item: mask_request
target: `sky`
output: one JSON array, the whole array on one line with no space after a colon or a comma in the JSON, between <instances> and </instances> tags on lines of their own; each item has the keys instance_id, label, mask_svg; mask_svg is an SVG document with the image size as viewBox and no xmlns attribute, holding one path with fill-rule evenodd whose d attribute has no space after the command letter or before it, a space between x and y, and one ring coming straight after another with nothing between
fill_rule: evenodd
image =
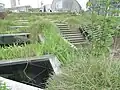
<instances>
[{"instance_id":1,"label":"sky","mask_svg":"<svg viewBox=\"0 0 120 90\"><path fill-rule=\"evenodd\" d=\"M41 0L21 0L20 4L22 5L20 6L29 5L30 5L34 8L40 7L40 4ZM11 7L10 0L0 0L0 3L4 3L6 8L10 8ZM83 9L86 9L86 2L89 0L78 0L76 1L80 2L81 5ZM51 4L53 0L42 0L44 4ZM39 3L38 4L38 2L39 2Z\"/></svg>"}]
</instances>

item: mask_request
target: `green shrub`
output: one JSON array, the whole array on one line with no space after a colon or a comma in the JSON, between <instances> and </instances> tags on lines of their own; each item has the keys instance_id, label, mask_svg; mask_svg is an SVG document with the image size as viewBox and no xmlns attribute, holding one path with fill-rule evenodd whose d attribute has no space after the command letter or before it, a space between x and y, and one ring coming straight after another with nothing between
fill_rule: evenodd
<instances>
[{"instance_id":1,"label":"green shrub","mask_svg":"<svg viewBox=\"0 0 120 90\"><path fill-rule=\"evenodd\" d=\"M45 90L120 90L120 62L118 61L109 60L109 59L103 56L102 58L95 58L92 56L87 58L87 57L82 54L81 57L77 57L79 58L75 60L72 63L68 64L64 67L63 68L62 74L61 74L57 76L52 76L54 77L50 79L48 83L49 83L48 88Z\"/></svg>"}]
</instances>

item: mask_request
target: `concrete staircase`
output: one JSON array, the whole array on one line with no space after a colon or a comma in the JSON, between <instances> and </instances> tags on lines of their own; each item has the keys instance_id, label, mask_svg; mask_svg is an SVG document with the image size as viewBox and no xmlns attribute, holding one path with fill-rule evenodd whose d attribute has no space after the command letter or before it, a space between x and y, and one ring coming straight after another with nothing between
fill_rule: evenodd
<instances>
[{"instance_id":1,"label":"concrete staircase","mask_svg":"<svg viewBox=\"0 0 120 90\"><path fill-rule=\"evenodd\" d=\"M76 48L77 48L81 45L87 44L87 41L83 35L81 34L79 29L73 29L75 30L70 29L68 25L66 24L60 23L56 23L56 24L60 31L62 37L67 41L68 41L68 43L72 45Z\"/></svg>"}]
</instances>

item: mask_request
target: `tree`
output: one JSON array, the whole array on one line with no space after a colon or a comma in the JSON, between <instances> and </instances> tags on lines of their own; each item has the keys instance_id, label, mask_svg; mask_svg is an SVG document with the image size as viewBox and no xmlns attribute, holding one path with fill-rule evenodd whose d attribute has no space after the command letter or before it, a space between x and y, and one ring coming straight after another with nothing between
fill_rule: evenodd
<instances>
[{"instance_id":1,"label":"tree","mask_svg":"<svg viewBox=\"0 0 120 90\"><path fill-rule=\"evenodd\" d=\"M106 13L104 11L106 10L106 6L109 5L109 6L108 10L109 8L108 12L109 10L108 14L111 15L113 12L113 11L117 11L116 14L117 12L117 15L120 10L120 1L118 0L107 0L110 2L106 3L106 0L89 0L87 4L88 7L90 11L93 10L97 12L99 14L105 15L104 14ZM114 13L115 13L115 12L114 12Z\"/></svg>"}]
</instances>

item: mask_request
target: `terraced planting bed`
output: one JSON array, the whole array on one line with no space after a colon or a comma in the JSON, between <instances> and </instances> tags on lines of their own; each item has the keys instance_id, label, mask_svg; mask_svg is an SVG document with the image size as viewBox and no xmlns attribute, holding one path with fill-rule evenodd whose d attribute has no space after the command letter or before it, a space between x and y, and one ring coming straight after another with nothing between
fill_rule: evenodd
<instances>
[{"instance_id":1,"label":"terraced planting bed","mask_svg":"<svg viewBox=\"0 0 120 90\"><path fill-rule=\"evenodd\" d=\"M41 71L36 70L39 72L37 75L39 74L40 75L38 76L42 78L40 79L46 79L46 80L38 81L38 83L42 82L40 83L42 84L36 84L33 79L34 85L31 81L28 83L24 80L26 82L22 82L22 80L15 79L14 76L15 78L14 73L13 76L8 76L7 73L11 74L10 75L14 72L9 73L9 71L11 71L19 72L18 69L22 72L26 69L26 75L24 71L24 75L23 76L27 79L28 76L29 77L33 78L32 77L31 75L34 73L32 71L30 76L30 74L27 76L27 68L29 68L26 63L30 61L23 61L25 60L29 57L33 57L40 56L48 54L55 54L57 49L55 50L54 51L55 46L56 48L60 46L64 44L65 45L64 48L60 48L63 49L68 46L69 46L66 42L65 44L64 41L59 35L56 31L58 31L55 29L57 29L55 25L49 21L47 21L43 19L42 22L38 22L40 21L36 19L36 21L32 21L33 24L29 23L27 23L27 25L22 26L23 19L19 20L15 20L17 21L16 24L10 20L6 20L6 22L4 21L0 23L6 23L2 26L1 24L1 29L5 29L0 31L2 31L0 35L1 40L1 44L4 44L4 46L5 47L1 47L0 52L1 54L0 58L5 60L9 60L5 62L7 63L2 63L1 61L1 72L5 71L7 72L1 73L0 77L1 76L5 78L17 81L30 85L41 88L45 88L45 82L48 78L46 78L50 76L48 75L55 71L49 72L50 69L51 71L50 67L46 66L46 69L49 69L47 77L44 77L40 76L41 75L42 75L42 71L45 71L40 68ZM18 60L15 58L26 58L21 62L17 61L13 62L12 61L10 66L9 66L10 62L9 58L10 59L14 59ZM17 66L19 68L14 70L8 70L9 67L14 68L16 68L13 66ZM49 64L42 63L43 62L39 61L37 63L41 62L41 64L42 65L36 65L39 66L43 65L45 67L44 65L49 65L50 66ZM26 41L27 43L30 39L31 43L27 44L25 44ZM42 38L44 35L44 43L40 43L43 42ZM61 54L59 54L60 52L59 51L57 55L59 56ZM56 66L52 69L56 70ZM21 45L20 43L25 43L23 44L25 45ZM22 23L20 26L19 23L19 22ZM18 77L16 76L17 78L21 78L18 76ZM33 66L30 66L31 69L32 67ZM33 69L35 69L34 66L33 67ZM5 68L6 66L6 70L4 70ZM47 76L44 74L43 72L44 76ZM23 67L19 66L22 65ZM50 50L53 49L53 51ZM51 64L54 65L54 64L55 63ZM52 36L55 35L57 36ZM7 46L5 46L6 45L7 43ZM58 57L61 58L63 57ZM21 64L23 63L24 65ZM6 78L9 77L11 78ZM20 40L24 40L22 41ZM60 43L61 45L59 45ZM67 47L69 48L71 47ZM52 60L51 58L50 60ZM7 69L8 71L6 71ZM35 77L34 75L33 77ZM26 23L26 20L25 21ZM5 25L6 24L8 25ZM51 31L48 31L49 30ZM24 41L25 40L25 42Z\"/></svg>"},{"instance_id":2,"label":"terraced planting bed","mask_svg":"<svg viewBox=\"0 0 120 90\"><path fill-rule=\"evenodd\" d=\"M109 56L109 52L104 50L110 47L108 44L100 46L102 42L98 42L99 40L104 41L103 38L101 40L101 34L102 30L100 22L97 22L94 27L88 26L92 23L90 16L85 14L83 15L64 14L58 15L54 14L54 15L25 13L20 14L9 14L5 20L0 20L0 40L6 42L8 45L0 48L0 76L9 79L13 80L18 81L19 85L22 84L28 85L37 88L33 90L41 89L54 90L89 90L89 88L96 90L109 90L107 89L114 90L119 89L120 82L119 76L120 78L119 71L120 62L112 59ZM59 60L57 63L49 63L53 59L45 58L41 60L38 58L36 59L35 57L41 57L45 55L54 55ZM58 75L54 74L57 66L63 71ZM30 39L30 43L26 44L26 43L18 45L20 41L20 37L22 40L29 41ZM112 36L113 35L120 35L117 32L108 35ZM15 37L19 40L17 42L12 39ZM28 61L29 57L35 58ZM87 43L88 43L86 47L82 47ZM11 45L10 41L15 42ZM44 72L43 74L44 69L48 69ZM106 37L108 34L104 33ZM78 30L82 28L84 30ZM3 59L6 62L2 62ZM118 21L115 19L116 23ZM78 48L73 48L76 46ZM109 27L106 29L109 30ZM82 44L81 46L81 42L83 42ZM105 51L104 53L101 51ZM53 77L50 76L53 75ZM43 62L48 62L46 63Z\"/></svg>"}]
</instances>

